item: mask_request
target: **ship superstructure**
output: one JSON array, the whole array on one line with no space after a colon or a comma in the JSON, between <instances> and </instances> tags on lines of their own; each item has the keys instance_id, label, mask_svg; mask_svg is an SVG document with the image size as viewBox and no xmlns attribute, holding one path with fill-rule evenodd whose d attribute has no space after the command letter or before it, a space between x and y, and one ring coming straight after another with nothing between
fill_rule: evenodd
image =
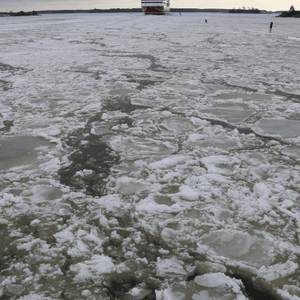
<instances>
[{"instance_id":1,"label":"ship superstructure","mask_svg":"<svg viewBox=\"0 0 300 300\"><path fill-rule=\"evenodd\" d=\"M170 11L170 0L141 0L141 4L143 12L147 15L148 14L168 14Z\"/></svg>"}]
</instances>

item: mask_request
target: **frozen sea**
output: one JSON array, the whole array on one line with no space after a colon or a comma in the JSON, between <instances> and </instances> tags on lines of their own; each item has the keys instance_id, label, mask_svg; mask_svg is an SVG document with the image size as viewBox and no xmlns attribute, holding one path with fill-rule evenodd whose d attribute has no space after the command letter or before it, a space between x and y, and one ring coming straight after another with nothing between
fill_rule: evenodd
<instances>
[{"instance_id":1,"label":"frozen sea","mask_svg":"<svg viewBox=\"0 0 300 300\"><path fill-rule=\"evenodd\" d=\"M141 13L125 14L81 14L43 15L36 17L0 18L0 234L0 299L40 300L55 299L122 300L239 300L300 299L300 174L300 69L299 62L300 36L298 19L275 19L275 15L241 15L188 13L165 16L145 16ZM274 22L273 31L269 34L269 23Z\"/></svg>"}]
</instances>

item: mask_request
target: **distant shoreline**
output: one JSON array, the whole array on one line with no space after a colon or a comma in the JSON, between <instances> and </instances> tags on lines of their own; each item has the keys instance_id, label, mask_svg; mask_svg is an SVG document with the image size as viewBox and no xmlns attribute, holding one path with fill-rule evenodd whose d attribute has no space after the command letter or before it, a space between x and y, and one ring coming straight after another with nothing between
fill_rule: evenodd
<instances>
[{"instance_id":1,"label":"distant shoreline","mask_svg":"<svg viewBox=\"0 0 300 300\"><path fill-rule=\"evenodd\" d=\"M138 13L142 12L141 8L123 9L117 8L112 9L103 9L81 10L43 10L27 12L0 12L0 16L33 16L43 14L57 14L80 13ZM233 9L206 9L186 8L171 8L171 12L182 12L180 13L189 12L195 12L216 13L231 13ZM241 10L234 13L241 13L245 14L246 13L253 14L253 10ZM283 11L272 12L263 10L259 10L259 14L275 13L280 13Z\"/></svg>"},{"instance_id":2,"label":"distant shoreline","mask_svg":"<svg viewBox=\"0 0 300 300\"><path fill-rule=\"evenodd\" d=\"M279 16L276 17L292 18L300 18L300 11L296 11L296 10L294 11L286 11L282 12Z\"/></svg>"},{"instance_id":3,"label":"distant shoreline","mask_svg":"<svg viewBox=\"0 0 300 300\"><path fill-rule=\"evenodd\" d=\"M9 16L14 16L12 17L17 16L37 16L38 14L36 11L28 12L21 11L16 13L12 12L8 13Z\"/></svg>"}]
</instances>

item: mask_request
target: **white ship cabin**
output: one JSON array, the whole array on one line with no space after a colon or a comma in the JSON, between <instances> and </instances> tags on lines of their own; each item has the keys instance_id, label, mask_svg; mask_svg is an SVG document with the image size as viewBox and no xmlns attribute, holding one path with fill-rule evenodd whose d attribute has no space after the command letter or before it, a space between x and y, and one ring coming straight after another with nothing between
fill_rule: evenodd
<instances>
[{"instance_id":1,"label":"white ship cabin","mask_svg":"<svg viewBox=\"0 0 300 300\"><path fill-rule=\"evenodd\" d=\"M170 12L170 0L141 0L141 4L143 12L146 14L165 14Z\"/></svg>"}]
</instances>

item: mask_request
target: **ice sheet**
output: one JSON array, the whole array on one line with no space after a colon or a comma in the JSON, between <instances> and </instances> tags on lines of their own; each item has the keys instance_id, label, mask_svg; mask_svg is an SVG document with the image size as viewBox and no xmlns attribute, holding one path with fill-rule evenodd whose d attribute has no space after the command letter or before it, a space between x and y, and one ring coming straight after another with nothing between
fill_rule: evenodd
<instances>
[{"instance_id":1,"label":"ice sheet","mask_svg":"<svg viewBox=\"0 0 300 300\"><path fill-rule=\"evenodd\" d=\"M261 239L243 232L234 231L228 230L221 230L216 232L212 232L202 237L201 241L206 244L213 248L218 254L235 259L239 260L243 260L251 264L259 266L268 265L272 262L272 258L269 252L272 248L271 244Z\"/></svg>"},{"instance_id":2,"label":"ice sheet","mask_svg":"<svg viewBox=\"0 0 300 300\"><path fill-rule=\"evenodd\" d=\"M262 119L256 124L257 130L258 132L264 135L275 135L279 136L283 138L291 138L296 137L300 135L300 121L295 120L273 119Z\"/></svg>"},{"instance_id":3,"label":"ice sheet","mask_svg":"<svg viewBox=\"0 0 300 300\"><path fill-rule=\"evenodd\" d=\"M280 299L294 300L300 298L299 271L300 206L299 147L299 55L298 26L296 20L277 19L273 33L269 33L269 23L274 20L274 15L245 15L189 13L164 16L145 16L141 13L103 14L47 14L34 18L0 18L0 86L1 92L0 115L0 229L1 233L0 258L0 299L102 299L159 299L207 299L242 300L271 295Z\"/></svg>"}]
</instances>

